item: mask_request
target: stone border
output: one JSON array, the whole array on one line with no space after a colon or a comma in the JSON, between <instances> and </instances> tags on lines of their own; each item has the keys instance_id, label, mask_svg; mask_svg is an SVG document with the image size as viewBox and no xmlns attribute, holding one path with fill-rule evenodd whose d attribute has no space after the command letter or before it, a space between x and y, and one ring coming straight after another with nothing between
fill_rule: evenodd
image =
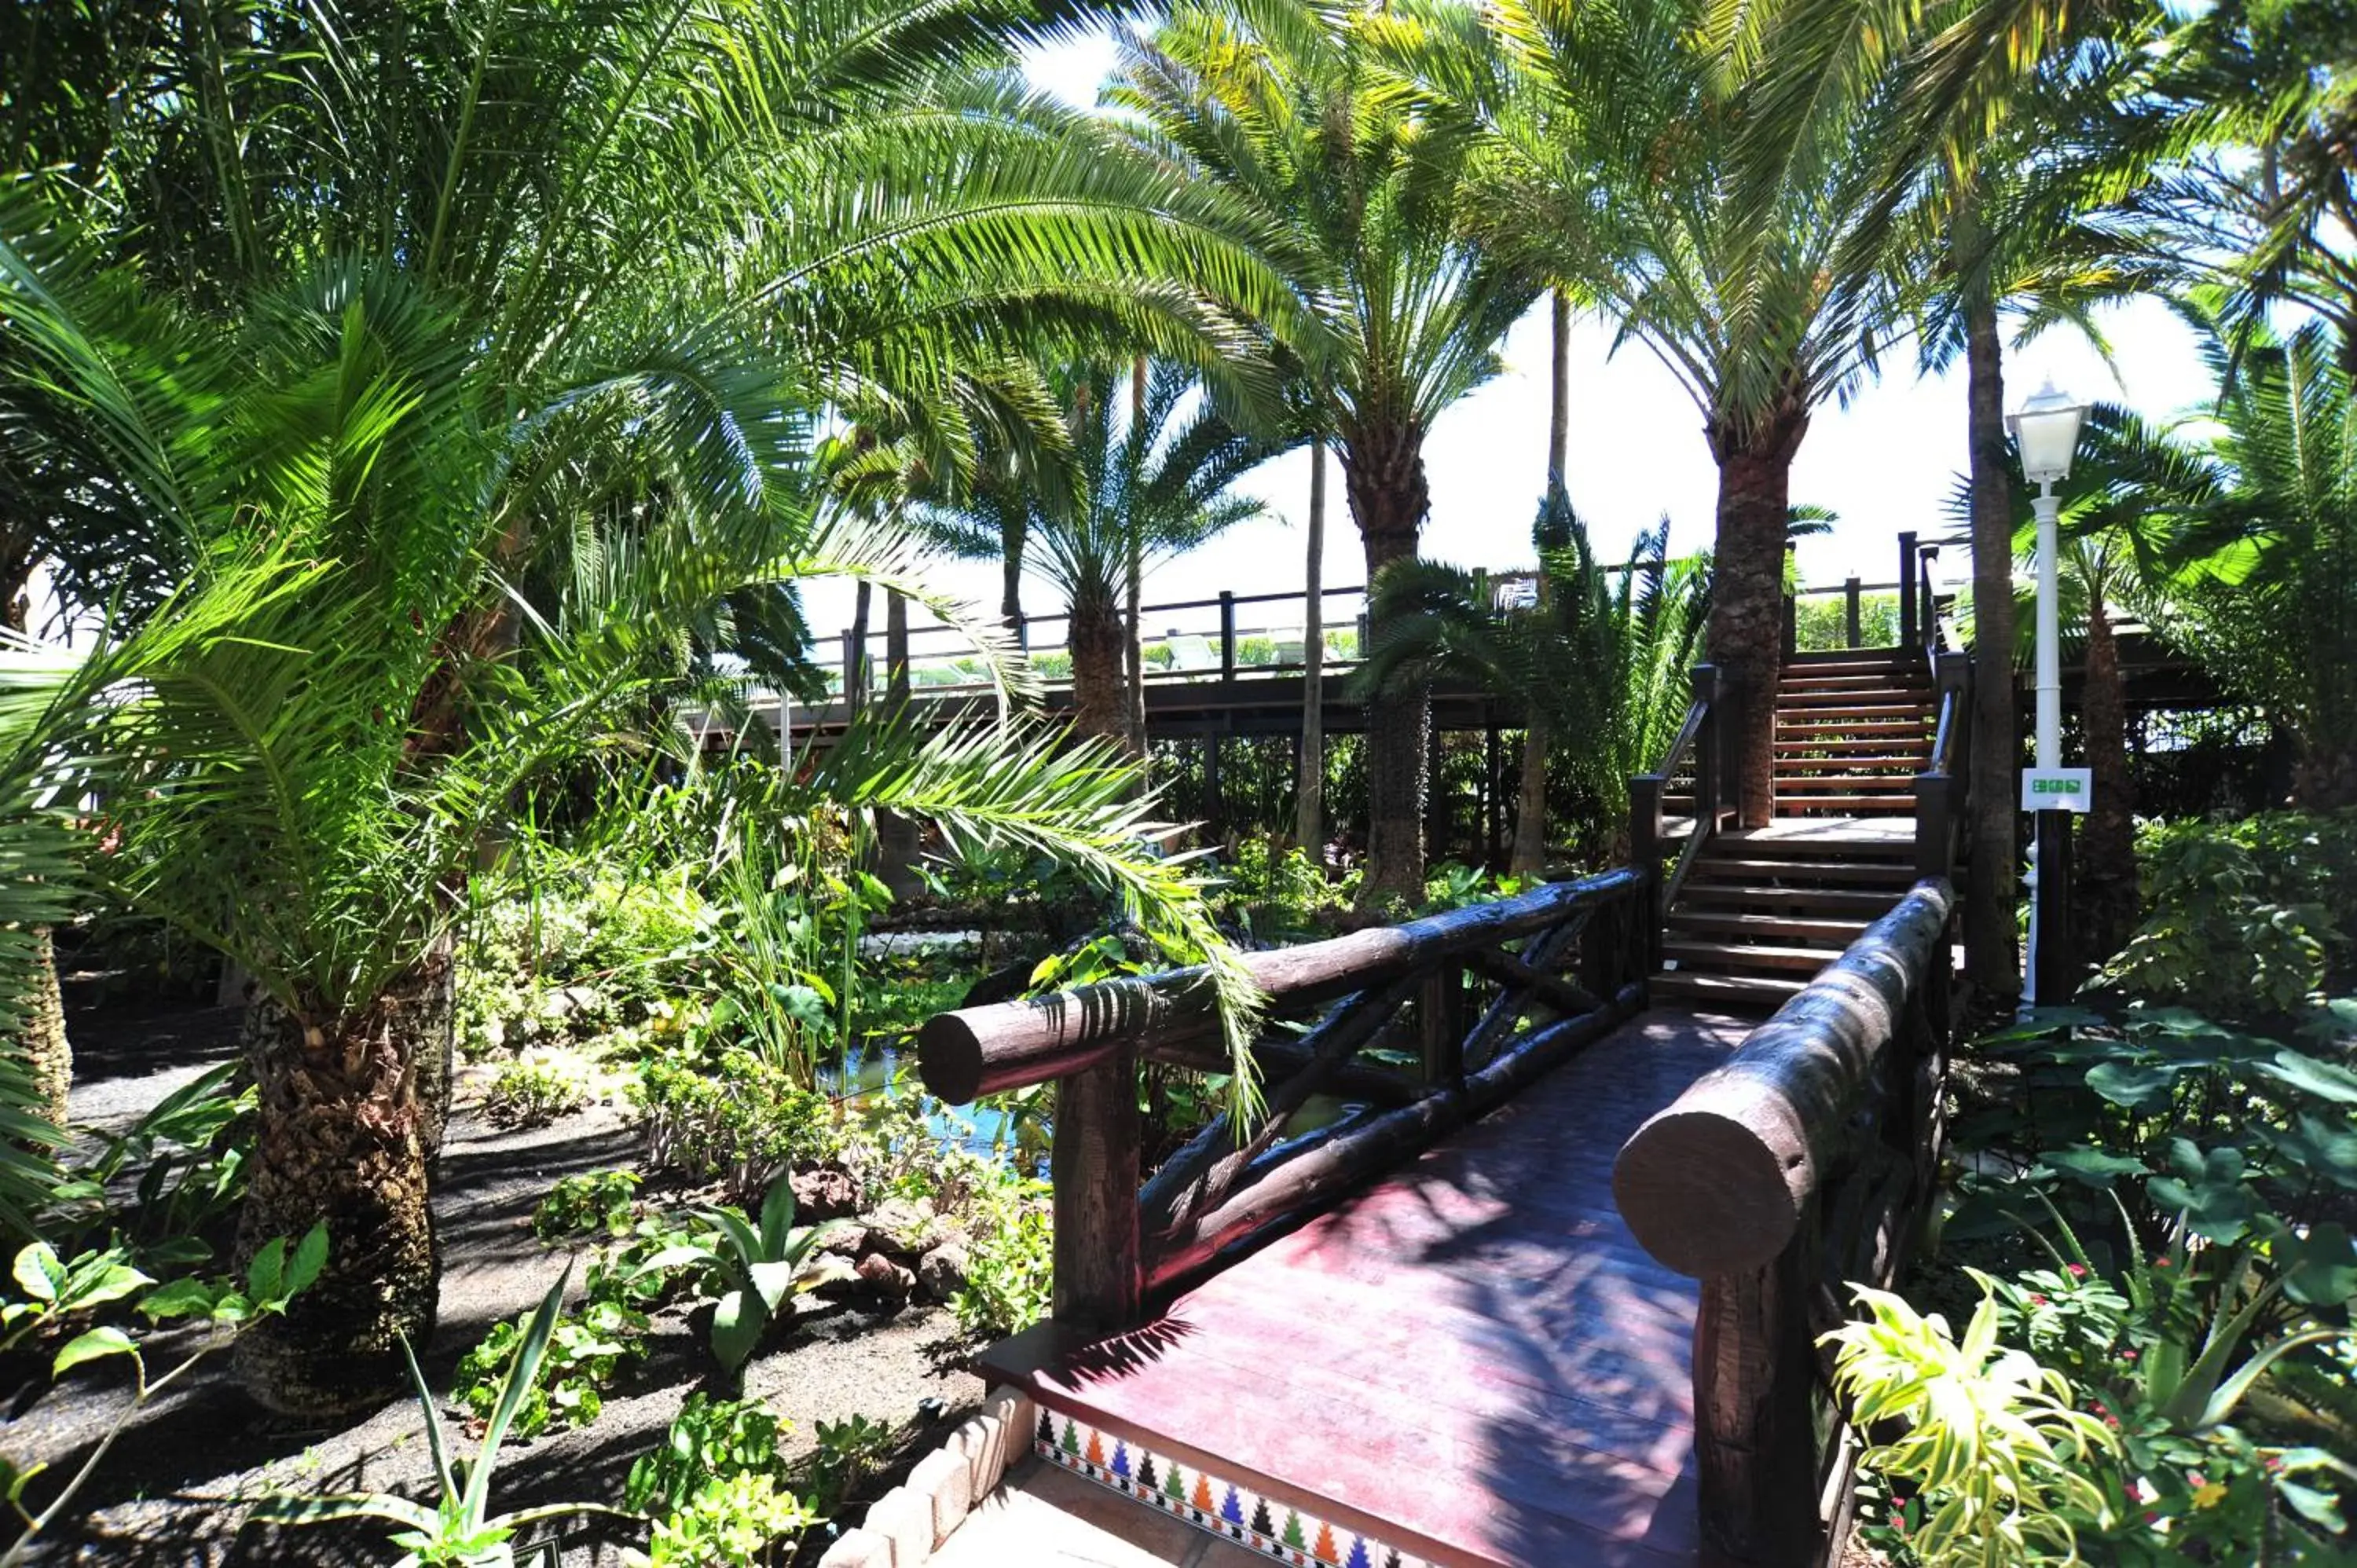
<instances>
[{"instance_id":1,"label":"stone border","mask_svg":"<svg viewBox=\"0 0 2357 1568\"><path fill-rule=\"evenodd\" d=\"M974 1505L996 1489L1007 1468L1028 1452L1039 1413L1028 1395L1004 1387L995 1390L978 1411L914 1467L907 1481L872 1503L861 1526L840 1536L820 1561L819 1568L920 1568L963 1523Z\"/></svg>"}]
</instances>

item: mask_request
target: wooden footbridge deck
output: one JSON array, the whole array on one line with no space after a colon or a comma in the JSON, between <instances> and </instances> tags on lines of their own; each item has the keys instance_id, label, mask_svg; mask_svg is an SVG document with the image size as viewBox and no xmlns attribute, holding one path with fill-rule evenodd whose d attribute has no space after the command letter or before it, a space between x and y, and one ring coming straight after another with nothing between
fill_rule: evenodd
<instances>
[{"instance_id":1,"label":"wooden footbridge deck","mask_svg":"<svg viewBox=\"0 0 2357 1568\"><path fill-rule=\"evenodd\" d=\"M1216 1069L1228 1060L1203 977L1187 971L941 1015L919 1036L923 1077L946 1100L1056 1080L1054 1317L989 1351L984 1368L1037 1402L1037 1458L1220 1539L1219 1556L1355 1568L1566 1568L1735 1562L1805 1568L1840 1551L1856 1443L1827 1398L1817 1337L1847 1310L1846 1283L1891 1279L1936 1170L1964 693L1959 662L1936 646L1831 672L1802 671L1774 825L1734 832L1721 788L1728 738L1713 673L1699 670L1690 720L1659 773L1635 781L1634 866L1422 920L1244 959L1268 999L1269 1026L1255 1048L1268 1115L1241 1130L1222 1116L1141 1184L1135 1072L1141 1059ZM1355 1108L1340 1124L1296 1135L1289 1125L1312 1095L1340 1095ZM1870 771L1843 714L1874 734Z\"/></svg>"}]
</instances>

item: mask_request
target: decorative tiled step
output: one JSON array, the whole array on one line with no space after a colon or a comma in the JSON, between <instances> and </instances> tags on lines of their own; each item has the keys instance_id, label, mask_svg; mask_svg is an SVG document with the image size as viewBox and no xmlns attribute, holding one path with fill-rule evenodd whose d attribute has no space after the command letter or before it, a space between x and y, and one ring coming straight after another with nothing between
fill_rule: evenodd
<instances>
[{"instance_id":1,"label":"decorative tiled step","mask_svg":"<svg viewBox=\"0 0 2357 1568\"><path fill-rule=\"evenodd\" d=\"M1436 1568L1429 1561L1296 1505L1272 1498L1241 1483L1042 1406L1032 1444L1039 1457L1266 1560L1297 1568Z\"/></svg>"}]
</instances>

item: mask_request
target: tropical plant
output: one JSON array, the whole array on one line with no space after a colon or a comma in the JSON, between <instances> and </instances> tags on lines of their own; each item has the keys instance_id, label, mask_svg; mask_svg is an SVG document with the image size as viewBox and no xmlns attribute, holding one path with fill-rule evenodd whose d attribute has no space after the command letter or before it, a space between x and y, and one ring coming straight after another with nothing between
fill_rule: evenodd
<instances>
[{"instance_id":1,"label":"tropical plant","mask_svg":"<svg viewBox=\"0 0 2357 1568\"><path fill-rule=\"evenodd\" d=\"M390 1542L404 1552L397 1568L515 1568L512 1538L528 1525L545 1520L585 1514L621 1515L621 1510L599 1504L559 1502L493 1515L490 1498L502 1443L536 1382L556 1324L571 1273L569 1264L525 1323L495 1390L480 1443L472 1459L453 1458L440 1410L404 1339L401 1348L423 1415L436 1491L432 1506L393 1493L274 1496L257 1505L251 1517L258 1521L285 1525L307 1525L343 1520L375 1519L398 1527Z\"/></svg>"},{"instance_id":2,"label":"tropical plant","mask_svg":"<svg viewBox=\"0 0 2357 1568\"><path fill-rule=\"evenodd\" d=\"M1254 211L1284 236L1289 273L1321 336L1309 373L1323 407L1307 427L1332 441L1372 582L1392 563L1415 556L1430 502L1423 445L1437 415L1497 372L1497 345L1540 292L1536 280L1468 241L1458 220L1470 144L1465 121L1412 86L1394 62L1430 30L1451 28L1472 13L1435 5L1303 5L1278 0L1179 5L1160 29L1125 39L1108 102L1140 117L1147 141L1180 168ZM1422 811L1428 703L1419 689L1383 693L1370 711L1366 762L1371 839L1362 897L1415 897L1422 884Z\"/></svg>"},{"instance_id":3,"label":"tropical plant","mask_svg":"<svg viewBox=\"0 0 2357 1568\"><path fill-rule=\"evenodd\" d=\"M239 1278L181 1276L159 1283L131 1266L124 1253L114 1250L61 1260L47 1242L31 1242L16 1253L11 1277L26 1299L0 1305L0 1350L10 1349L36 1333L54 1332L93 1310L135 1297L134 1309L157 1329L172 1324L195 1324L211 1330L167 1371L151 1376L144 1342L118 1325L102 1323L84 1329L59 1346L49 1362L53 1379L81 1366L122 1357L130 1363L134 1380L131 1399L118 1412L71 1477L38 1513L26 1501L27 1489L48 1467L40 1463L23 1468L0 1456L0 1492L24 1528L0 1558L0 1568L16 1568L30 1558L38 1536L63 1516L125 1429L162 1393L210 1353L229 1344L253 1324L278 1316L318 1277L328 1255L326 1228L315 1225L291 1250L285 1238L275 1238L259 1248Z\"/></svg>"},{"instance_id":4,"label":"tropical plant","mask_svg":"<svg viewBox=\"0 0 2357 1568\"><path fill-rule=\"evenodd\" d=\"M1447 73L1486 132L1469 219L1481 239L1617 318L1622 337L1644 342L1677 378L1701 412L1720 477L1709 646L1742 721L1738 785L1746 824L1764 822L1772 804L1772 736L1791 467L1815 410L1857 387L1906 314L1907 230L1896 220L1908 185L1955 114L1955 91L1918 91L1943 64L2010 70L2043 48L2042 14L1999 7L2023 28L2005 48L1981 47L1988 16L1970 5L1942 12L1936 39L1929 12L1876 13L1845 4L1766 5L1734 11L1656 0L1598 5L1563 0L1506 0L1491 13L1509 66L1503 75L1459 66Z\"/></svg>"},{"instance_id":5,"label":"tropical plant","mask_svg":"<svg viewBox=\"0 0 2357 1568\"><path fill-rule=\"evenodd\" d=\"M1985 1294L1960 1340L1939 1315L1921 1315L1897 1295L1855 1284L1851 1292L1867 1316L1824 1337L1835 1350L1835 1388L1848 1403L1848 1418L1861 1429L1896 1423L1901 1435L1867 1449L1861 1462L1887 1480L1921 1489L1929 1517L1909 1538L1913 1555L1927 1568L2002 1563L2047 1568L2077 1563L2079 1528L2110 1523L2104 1489L2085 1473L2092 1464L2117 1456L2120 1442L2098 1417L2072 1407L2070 1382L2025 1352L1998 1344L1999 1310L1994 1296Z\"/></svg>"},{"instance_id":6,"label":"tropical plant","mask_svg":"<svg viewBox=\"0 0 2357 1568\"><path fill-rule=\"evenodd\" d=\"M726 1283L716 1305L711 1329L711 1346L725 1372L737 1376L780 1313L798 1296L852 1273L848 1261L823 1250L840 1227L834 1225L794 1227L795 1201L789 1175L782 1173L771 1181L760 1206L758 1228L741 1213L720 1207L699 1211L706 1229L702 1236L665 1249L640 1266L647 1273L691 1266L708 1270Z\"/></svg>"},{"instance_id":7,"label":"tropical plant","mask_svg":"<svg viewBox=\"0 0 2357 1568\"><path fill-rule=\"evenodd\" d=\"M1233 480L1272 454L1272 446L1241 431L1198 388L1194 376L1176 365L1157 362L1134 380L1105 370L1049 377L1044 389L1065 412L1070 445L1068 466L1041 476L1017 534L1009 535L1012 503L1000 487L985 488L963 506L937 505L928 510L927 528L958 553L982 559L999 554L1010 536L1028 541L1031 563L1064 596L1072 665L1075 728L1084 735L1127 736L1130 727L1124 687L1123 599L1130 570L1147 572L1162 559L1194 548L1226 529L1263 515L1260 502L1228 492Z\"/></svg>"},{"instance_id":8,"label":"tropical plant","mask_svg":"<svg viewBox=\"0 0 2357 1568\"><path fill-rule=\"evenodd\" d=\"M2230 336L2218 315L2200 305L2194 317L2211 327L2204 350L2221 390L2211 421L2201 432L2124 441L2114 454L2123 469L2114 486L2118 507L2144 514L2144 527L2172 532L2186 579L2176 591L2176 633L2230 691L2261 706L2298 745L2293 792L2296 803L2317 810L2357 803L2357 406L2345 342L2314 321L2281 338L2255 326Z\"/></svg>"},{"instance_id":9,"label":"tropical plant","mask_svg":"<svg viewBox=\"0 0 2357 1568\"><path fill-rule=\"evenodd\" d=\"M585 1234L619 1238L629 1232L636 1217L636 1196L641 1178L635 1173L620 1170L602 1170L561 1177L533 1210L533 1230L543 1242L556 1242Z\"/></svg>"},{"instance_id":10,"label":"tropical plant","mask_svg":"<svg viewBox=\"0 0 2357 1568\"><path fill-rule=\"evenodd\" d=\"M1545 863L1550 753L1563 752L1597 821L1584 824L1583 839L1610 841L1626 814L1626 779L1655 764L1684 713L1686 673L1703 626L1708 578L1699 564L1667 558L1667 526L1641 534L1616 587L1593 558L1585 528L1558 489L1544 503L1533 537L1540 568L1535 603L1501 605L1483 576L1435 563L1407 562L1390 567L1372 590L1388 631L1375 639L1355 681L1369 686L1426 681L1445 671L1525 706L1522 783L1510 871L1517 876L1538 875Z\"/></svg>"}]
</instances>

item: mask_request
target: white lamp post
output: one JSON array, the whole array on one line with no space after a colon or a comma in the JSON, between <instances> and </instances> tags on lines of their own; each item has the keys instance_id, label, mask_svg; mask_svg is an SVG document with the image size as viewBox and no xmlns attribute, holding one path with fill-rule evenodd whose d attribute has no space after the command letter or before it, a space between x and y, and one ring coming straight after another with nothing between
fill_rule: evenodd
<instances>
[{"instance_id":1,"label":"white lamp post","mask_svg":"<svg viewBox=\"0 0 2357 1568\"><path fill-rule=\"evenodd\" d=\"M2068 476L2085 410L2055 386L2050 377L2007 424L2015 438L2026 478L2037 485L2036 702L2037 769L2043 775L2061 768L2058 533L2059 500L2053 487ZM2046 990L2061 990L2065 978L2053 972L2040 934L2060 932L2067 920L2067 811L2042 808L2036 812L2037 830L2031 872L2032 903L2025 1002L2035 1005Z\"/></svg>"}]
</instances>

